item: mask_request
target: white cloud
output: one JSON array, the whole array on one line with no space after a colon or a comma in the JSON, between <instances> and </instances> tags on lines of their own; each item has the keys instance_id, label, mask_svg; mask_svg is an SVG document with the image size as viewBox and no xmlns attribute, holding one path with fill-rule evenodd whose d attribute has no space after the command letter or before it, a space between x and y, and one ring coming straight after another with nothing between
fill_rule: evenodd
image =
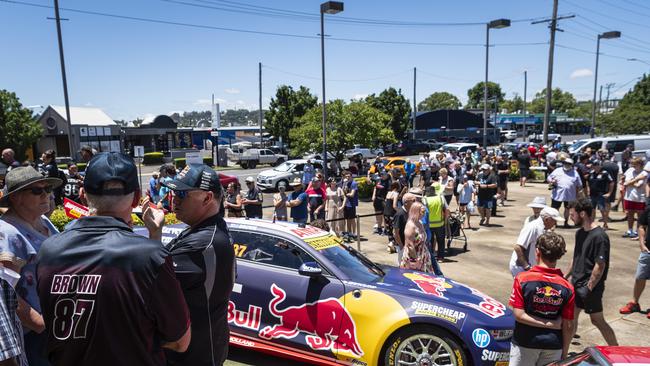
<instances>
[{"instance_id":1,"label":"white cloud","mask_svg":"<svg viewBox=\"0 0 650 366\"><path fill-rule=\"evenodd\" d=\"M209 99L199 99L194 102L193 103L194 106L210 106L211 104L211 100Z\"/></svg>"},{"instance_id":2,"label":"white cloud","mask_svg":"<svg viewBox=\"0 0 650 366\"><path fill-rule=\"evenodd\" d=\"M86 102L84 105L84 106L89 107L93 107L94 105L94 104L90 102Z\"/></svg>"},{"instance_id":3,"label":"white cloud","mask_svg":"<svg viewBox=\"0 0 650 366\"><path fill-rule=\"evenodd\" d=\"M359 100L364 99L370 94L364 93L358 93L360 94L356 94L351 98L354 100Z\"/></svg>"},{"instance_id":4,"label":"white cloud","mask_svg":"<svg viewBox=\"0 0 650 366\"><path fill-rule=\"evenodd\" d=\"M227 88L229 89L225 89L224 92L228 94L239 94L240 92L240 90L235 88Z\"/></svg>"},{"instance_id":5,"label":"white cloud","mask_svg":"<svg viewBox=\"0 0 650 366\"><path fill-rule=\"evenodd\" d=\"M580 78L593 76L593 72L590 69L584 68L580 69L577 69L573 71L570 75L570 79L575 79Z\"/></svg>"}]
</instances>

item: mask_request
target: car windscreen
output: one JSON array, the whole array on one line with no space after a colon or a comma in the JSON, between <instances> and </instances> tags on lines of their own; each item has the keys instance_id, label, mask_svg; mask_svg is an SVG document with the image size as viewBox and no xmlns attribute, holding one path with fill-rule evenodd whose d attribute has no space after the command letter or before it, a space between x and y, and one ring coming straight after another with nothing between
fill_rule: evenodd
<instances>
[{"instance_id":1,"label":"car windscreen","mask_svg":"<svg viewBox=\"0 0 650 366\"><path fill-rule=\"evenodd\" d=\"M571 151L575 151L579 149L588 142L586 141L588 140L579 140L577 141L569 147L570 152Z\"/></svg>"},{"instance_id":2,"label":"car windscreen","mask_svg":"<svg viewBox=\"0 0 650 366\"><path fill-rule=\"evenodd\" d=\"M335 267L346 275L351 281L365 283L377 281L383 277L383 270L353 248L344 244L341 239L331 234L326 235L313 238L304 239L306 243L313 247Z\"/></svg>"},{"instance_id":3,"label":"car windscreen","mask_svg":"<svg viewBox=\"0 0 650 366\"><path fill-rule=\"evenodd\" d=\"M294 165L293 163L285 162L281 164L274 168L274 170L278 171L285 172L289 171Z\"/></svg>"}]
</instances>

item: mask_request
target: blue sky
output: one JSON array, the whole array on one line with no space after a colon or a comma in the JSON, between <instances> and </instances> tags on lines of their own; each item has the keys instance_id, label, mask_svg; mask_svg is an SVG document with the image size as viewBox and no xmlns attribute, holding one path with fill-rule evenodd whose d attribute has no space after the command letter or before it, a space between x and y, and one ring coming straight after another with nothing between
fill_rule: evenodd
<instances>
[{"instance_id":1,"label":"blue sky","mask_svg":"<svg viewBox=\"0 0 650 366\"><path fill-rule=\"evenodd\" d=\"M278 85L306 86L320 96L320 42L318 14L320 1L306 0L255 1L251 0L178 0L98 1L60 0L60 8L194 25L182 26L62 10L64 43L71 106L99 106L115 119L130 119L175 111L208 110L212 92L223 108L258 108L258 61L263 63L263 105L267 106ZM344 13L326 16L326 50L327 98L350 99L381 92L387 86L400 87L410 100L413 94L412 67L418 67L417 98L418 102L434 91L449 91L465 101L468 89L484 77L485 25L448 26L416 25L412 23L481 23L498 18L518 20L509 28L490 31L490 80L500 83L508 98L523 93L523 71L528 70L528 98L546 86L548 44L524 45L519 43L547 43L550 35L545 24L531 25L528 19L551 17L553 0L360 1L346 1ZM615 97L621 96L650 65L625 60L632 57L650 63L650 2L643 0L560 0L559 14L575 14L576 18L560 21L560 27L566 31L557 35L557 44L566 48L556 48L553 85L572 92L580 100L591 99L597 33L610 30L621 30L622 39L602 41L598 84L616 83L611 90ZM51 0L20 0L16 3L0 0L0 31L4 51L0 61L0 87L17 93L24 105L64 104L55 26ZM219 30L214 27L305 36L306 38ZM402 23L387 25L368 24L367 19ZM272 9L295 11L288 17ZM418 44L379 43L375 42L410 42Z\"/></svg>"}]
</instances>

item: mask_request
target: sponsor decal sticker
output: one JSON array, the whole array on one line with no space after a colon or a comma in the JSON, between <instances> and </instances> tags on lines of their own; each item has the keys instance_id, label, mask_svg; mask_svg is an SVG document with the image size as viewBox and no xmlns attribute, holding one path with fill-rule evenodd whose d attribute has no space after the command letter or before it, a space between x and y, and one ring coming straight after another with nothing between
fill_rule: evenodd
<instances>
[{"instance_id":1,"label":"sponsor decal sticker","mask_svg":"<svg viewBox=\"0 0 650 366\"><path fill-rule=\"evenodd\" d=\"M248 311L237 310L234 302L230 300L228 304L227 315L227 319L228 323L236 326L253 330L257 331L260 326L260 321L262 312L262 308L254 305L249 305Z\"/></svg>"},{"instance_id":2,"label":"sponsor decal sticker","mask_svg":"<svg viewBox=\"0 0 650 366\"><path fill-rule=\"evenodd\" d=\"M500 361L495 363L495 366L507 366L509 365L509 361Z\"/></svg>"},{"instance_id":3,"label":"sponsor decal sticker","mask_svg":"<svg viewBox=\"0 0 650 366\"><path fill-rule=\"evenodd\" d=\"M356 327L354 320L338 299L330 298L296 306L290 306L280 310L279 306L286 298L286 292L274 283L270 288L273 298L269 304L269 310L272 315L279 319L279 323L263 328L259 333L260 338L273 339L279 338L292 339L301 334L307 334L305 341L313 350L330 350L335 353L348 353L360 358L364 353L357 340ZM318 314L317 319L314 318L314 314Z\"/></svg>"},{"instance_id":4,"label":"sponsor decal sticker","mask_svg":"<svg viewBox=\"0 0 650 366\"><path fill-rule=\"evenodd\" d=\"M430 304L417 301L413 301L411 307L416 315L425 315L435 317L449 322L455 324L464 319L467 315L463 312L451 309L441 306Z\"/></svg>"},{"instance_id":5,"label":"sponsor decal sticker","mask_svg":"<svg viewBox=\"0 0 650 366\"><path fill-rule=\"evenodd\" d=\"M421 273L416 273L404 273L404 276L409 279L417 285L421 292L441 298L446 299L444 293L447 288L452 288L453 286L446 282L445 278L437 277L432 276Z\"/></svg>"},{"instance_id":6,"label":"sponsor decal sticker","mask_svg":"<svg viewBox=\"0 0 650 366\"><path fill-rule=\"evenodd\" d=\"M458 303L472 308L494 319L498 318L505 315L506 306L489 296L471 287L466 287L476 296L480 297L483 300L477 304L465 302L460 302Z\"/></svg>"},{"instance_id":7,"label":"sponsor decal sticker","mask_svg":"<svg viewBox=\"0 0 650 366\"><path fill-rule=\"evenodd\" d=\"M338 238L333 235L326 235L324 236L304 239L305 242L315 249L320 251L328 248L335 247L341 245L342 240Z\"/></svg>"},{"instance_id":8,"label":"sponsor decal sticker","mask_svg":"<svg viewBox=\"0 0 650 366\"><path fill-rule=\"evenodd\" d=\"M256 345L257 344L253 341L248 340L234 336L230 335L229 340L230 344L238 345L246 347L255 347Z\"/></svg>"},{"instance_id":9,"label":"sponsor decal sticker","mask_svg":"<svg viewBox=\"0 0 650 366\"><path fill-rule=\"evenodd\" d=\"M485 350L482 351L482 356L481 360L484 361L499 361L501 362L506 361L505 365L507 365L510 357L510 353L508 352L498 352L485 349Z\"/></svg>"},{"instance_id":10,"label":"sponsor decal sticker","mask_svg":"<svg viewBox=\"0 0 650 366\"><path fill-rule=\"evenodd\" d=\"M485 330L481 328L476 328L472 333L472 339L475 345L480 348L484 348L488 346L490 344L490 340L491 338L489 333Z\"/></svg>"},{"instance_id":11,"label":"sponsor decal sticker","mask_svg":"<svg viewBox=\"0 0 650 366\"><path fill-rule=\"evenodd\" d=\"M307 226L303 228L300 227L291 229L289 230L300 238L304 238L316 235L322 235L323 231L320 229L309 226Z\"/></svg>"}]
</instances>

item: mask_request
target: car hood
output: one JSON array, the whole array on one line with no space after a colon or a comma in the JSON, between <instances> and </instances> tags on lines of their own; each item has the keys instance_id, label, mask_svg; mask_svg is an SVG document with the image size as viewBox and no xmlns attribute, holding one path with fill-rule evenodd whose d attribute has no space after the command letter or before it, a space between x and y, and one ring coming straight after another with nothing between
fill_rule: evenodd
<instances>
[{"instance_id":1,"label":"car hood","mask_svg":"<svg viewBox=\"0 0 650 366\"><path fill-rule=\"evenodd\" d=\"M494 319L504 316L508 317L512 315L511 309L507 309L505 305L478 290L449 278L432 274L392 267L385 267L384 270L386 274L377 284L386 290L410 297L416 297L421 300L427 300L447 303L451 305L467 307L475 310L486 316Z\"/></svg>"},{"instance_id":2,"label":"car hood","mask_svg":"<svg viewBox=\"0 0 650 366\"><path fill-rule=\"evenodd\" d=\"M269 170L265 170L259 173L258 176L262 178L269 178L287 174L290 172L285 172L277 171L273 169L267 169Z\"/></svg>"}]
</instances>

